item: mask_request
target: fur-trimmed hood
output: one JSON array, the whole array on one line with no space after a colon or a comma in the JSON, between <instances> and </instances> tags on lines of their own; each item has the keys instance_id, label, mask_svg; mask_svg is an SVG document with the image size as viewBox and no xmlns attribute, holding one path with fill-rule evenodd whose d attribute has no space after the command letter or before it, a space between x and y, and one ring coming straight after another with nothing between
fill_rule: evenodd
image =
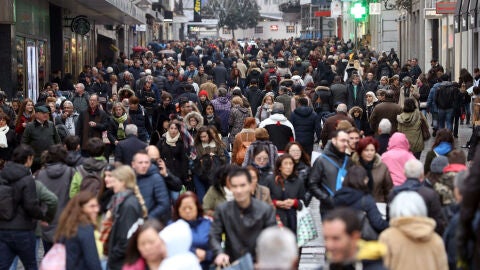
<instances>
[{"instance_id":1,"label":"fur-trimmed hood","mask_svg":"<svg viewBox=\"0 0 480 270\"><path fill-rule=\"evenodd\" d=\"M184 120L183 120L187 128L187 129L191 129L191 127L189 123L190 118L195 117L198 123L196 127L196 129L198 129L203 126L204 121L203 117L200 113L193 111L189 113L184 117Z\"/></svg>"}]
</instances>

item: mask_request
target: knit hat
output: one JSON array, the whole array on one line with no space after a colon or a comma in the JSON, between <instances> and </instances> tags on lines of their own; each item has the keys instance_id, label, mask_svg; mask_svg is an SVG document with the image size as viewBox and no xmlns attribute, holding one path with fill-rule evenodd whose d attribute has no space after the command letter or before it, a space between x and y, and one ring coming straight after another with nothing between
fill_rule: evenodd
<instances>
[{"instance_id":1,"label":"knit hat","mask_svg":"<svg viewBox=\"0 0 480 270\"><path fill-rule=\"evenodd\" d=\"M444 156L438 156L436 157L435 157L430 165L430 171L433 173L442 174L444 168L449 164L448 162L448 158Z\"/></svg>"},{"instance_id":2,"label":"knit hat","mask_svg":"<svg viewBox=\"0 0 480 270\"><path fill-rule=\"evenodd\" d=\"M205 90L201 90L198 95L199 97L203 96L207 96L208 98L208 92Z\"/></svg>"}]
</instances>

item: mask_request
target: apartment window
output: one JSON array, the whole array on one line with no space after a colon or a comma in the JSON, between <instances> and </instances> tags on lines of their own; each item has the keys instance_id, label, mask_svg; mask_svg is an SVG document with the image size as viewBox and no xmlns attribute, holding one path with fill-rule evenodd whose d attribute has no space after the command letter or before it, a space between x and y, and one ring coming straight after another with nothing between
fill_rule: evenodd
<instances>
[{"instance_id":1,"label":"apartment window","mask_svg":"<svg viewBox=\"0 0 480 270\"><path fill-rule=\"evenodd\" d=\"M293 25L290 25L286 26L286 33L295 33L295 26Z\"/></svg>"},{"instance_id":2,"label":"apartment window","mask_svg":"<svg viewBox=\"0 0 480 270\"><path fill-rule=\"evenodd\" d=\"M263 26L256 26L255 29L255 34L262 34L263 32Z\"/></svg>"},{"instance_id":3,"label":"apartment window","mask_svg":"<svg viewBox=\"0 0 480 270\"><path fill-rule=\"evenodd\" d=\"M224 27L223 30L223 34L228 35L230 35L231 34L231 30L228 28Z\"/></svg>"}]
</instances>

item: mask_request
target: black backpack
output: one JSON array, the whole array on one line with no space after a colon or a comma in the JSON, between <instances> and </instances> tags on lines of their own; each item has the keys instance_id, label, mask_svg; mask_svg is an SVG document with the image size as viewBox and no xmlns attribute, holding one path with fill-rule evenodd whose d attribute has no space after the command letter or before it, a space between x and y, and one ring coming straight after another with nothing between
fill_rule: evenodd
<instances>
[{"instance_id":1,"label":"black backpack","mask_svg":"<svg viewBox=\"0 0 480 270\"><path fill-rule=\"evenodd\" d=\"M220 167L223 163L217 155L214 155L206 154L198 158L194 161L194 171L203 183L212 183L214 179L215 175L216 168Z\"/></svg>"},{"instance_id":2,"label":"black backpack","mask_svg":"<svg viewBox=\"0 0 480 270\"><path fill-rule=\"evenodd\" d=\"M91 172L84 169L83 165L77 166L77 170L82 177L82 181L80 187L80 191L88 191L93 193L94 194L98 194L99 191L102 183L102 178L103 170L97 172L93 171Z\"/></svg>"},{"instance_id":3,"label":"black backpack","mask_svg":"<svg viewBox=\"0 0 480 270\"><path fill-rule=\"evenodd\" d=\"M441 109L449 109L453 108L455 97L455 91L457 90L453 84L449 84L451 85L446 85L442 86L436 90L435 97L435 102L438 108Z\"/></svg>"},{"instance_id":4,"label":"black backpack","mask_svg":"<svg viewBox=\"0 0 480 270\"><path fill-rule=\"evenodd\" d=\"M389 78L390 76L390 70L388 66L386 65L385 65L381 68L380 72L380 76L382 77L385 76Z\"/></svg>"},{"instance_id":5,"label":"black backpack","mask_svg":"<svg viewBox=\"0 0 480 270\"><path fill-rule=\"evenodd\" d=\"M16 209L15 190L7 181L7 180L0 178L0 220L3 221L8 221L12 220L15 216Z\"/></svg>"}]
</instances>

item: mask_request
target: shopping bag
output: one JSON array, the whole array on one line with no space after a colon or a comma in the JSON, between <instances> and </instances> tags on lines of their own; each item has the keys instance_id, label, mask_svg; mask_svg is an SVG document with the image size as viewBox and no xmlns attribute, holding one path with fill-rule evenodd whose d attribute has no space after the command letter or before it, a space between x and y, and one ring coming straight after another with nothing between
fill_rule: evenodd
<instances>
[{"instance_id":1,"label":"shopping bag","mask_svg":"<svg viewBox=\"0 0 480 270\"><path fill-rule=\"evenodd\" d=\"M312 216L309 208L305 206L301 200L300 202L302 205L297 212L297 241L298 247L302 247L310 241L318 237L318 232L316 228L315 223Z\"/></svg>"},{"instance_id":2,"label":"shopping bag","mask_svg":"<svg viewBox=\"0 0 480 270\"><path fill-rule=\"evenodd\" d=\"M64 244L59 243L55 243L53 246L44 257L40 265L40 270L66 270L66 249Z\"/></svg>"},{"instance_id":3,"label":"shopping bag","mask_svg":"<svg viewBox=\"0 0 480 270\"><path fill-rule=\"evenodd\" d=\"M208 269L213 270L250 270L254 269L253 260L253 259L250 253L246 253L246 254L235 261L229 265L224 267L216 266L213 265Z\"/></svg>"}]
</instances>

